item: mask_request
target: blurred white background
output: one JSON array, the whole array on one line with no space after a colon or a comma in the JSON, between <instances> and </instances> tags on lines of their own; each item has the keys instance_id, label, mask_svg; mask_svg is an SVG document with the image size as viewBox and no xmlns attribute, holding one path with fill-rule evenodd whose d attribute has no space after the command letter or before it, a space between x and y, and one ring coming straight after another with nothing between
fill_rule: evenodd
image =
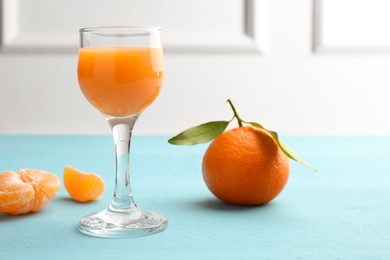
<instances>
[{"instance_id":1,"label":"blurred white background","mask_svg":"<svg viewBox=\"0 0 390 260\"><path fill-rule=\"evenodd\" d=\"M49 0L1 0L0 105L0 134L109 134L109 128L103 117L83 97L78 87L76 75L78 39L78 28L105 25L159 25L163 27L165 54L166 78L164 88L157 100L142 115L134 130L138 134L173 134L191 126L212 120L228 120L233 115L226 102L227 97L232 99L242 118L260 123L285 135L390 135L390 125L390 1L382 0L190 0L82 0L55 1Z\"/></svg>"}]
</instances>

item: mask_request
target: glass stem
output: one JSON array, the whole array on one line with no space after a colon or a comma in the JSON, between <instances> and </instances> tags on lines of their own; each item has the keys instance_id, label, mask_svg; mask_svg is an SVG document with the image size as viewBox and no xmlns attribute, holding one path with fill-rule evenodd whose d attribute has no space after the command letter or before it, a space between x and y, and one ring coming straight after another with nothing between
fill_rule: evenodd
<instances>
[{"instance_id":1,"label":"glass stem","mask_svg":"<svg viewBox=\"0 0 390 260\"><path fill-rule=\"evenodd\" d=\"M135 206L135 204L131 189L130 180L130 148L132 132L135 123L139 115L125 118L109 118L107 119L111 127L114 141L115 145L116 159L116 170L115 187L112 201L109 207L109 210L114 211L125 211L130 209Z\"/></svg>"}]
</instances>

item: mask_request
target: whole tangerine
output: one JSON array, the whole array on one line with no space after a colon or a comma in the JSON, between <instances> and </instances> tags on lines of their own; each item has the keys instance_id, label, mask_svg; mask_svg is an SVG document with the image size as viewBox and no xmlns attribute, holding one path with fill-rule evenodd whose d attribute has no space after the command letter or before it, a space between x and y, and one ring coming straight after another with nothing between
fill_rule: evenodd
<instances>
[{"instance_id":1,"label":"whole tangerine","mask_svg":"<svg viewBox=\"0 0 390 260\"><path fill-rule=\"evenodd\" d=\"M268 203L276 197L284 188L287 182L289 174L289 161L287 157L281 150L271 135L266 131L262 129L249 126L243 126L228 130L219 135L209 146L204 156L202 166L203 178L209 190L218 198L226 203L238 205L260 205Z\"/></svg>"}]
</instances>

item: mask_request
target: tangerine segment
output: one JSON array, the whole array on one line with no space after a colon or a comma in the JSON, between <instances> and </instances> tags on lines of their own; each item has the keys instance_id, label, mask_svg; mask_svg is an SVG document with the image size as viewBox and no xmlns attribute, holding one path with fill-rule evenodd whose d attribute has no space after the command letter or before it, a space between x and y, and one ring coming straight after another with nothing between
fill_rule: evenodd
<instances>
[{"instance_id":1,"label":"tangerine segment","mask_svg":"<svg viewBox=\"0 0 390 260\"><path fill-rule=\"evenodd\" d=\"M288 179L289 173L289 161L285 154L280 150L272 136L267 131L249 126L245 126L232 129L221 134L212 142L204 155L202 169L205 182L207 186L214 195L223 201L233 204L244 205L259 205L267 203L276 197L284 188Z\"/></svg>"},{"instance_id":2,"label":"tangerine segment","mask_svg":"<svg viewBox=\"0 0 390 260\"><path fill-rule=\"evenodd\" d=\"M7 171L0 173L0 212L7 212L14 215L25 214L31 212L35 212L39 211L48 204L49 200L55 197L61 186L59 178L55 174L41 170L27 169L22 169L16 173L12 171Z\"/></svg>"},{"instance_id":3,"label":"tangerine segment","mask_svg":"<svg viewBox=\"0 0 390 260\"><path fill-rule=\"evenodd\" d=\"M94 173L86 173L74 168L68 165L64 170L64 174L63 176L65 188L72 198L77 201L80 202L94 201L100 197L104 191L105 185L103 180L98 174Z\"/></svg>"}]
</instances>

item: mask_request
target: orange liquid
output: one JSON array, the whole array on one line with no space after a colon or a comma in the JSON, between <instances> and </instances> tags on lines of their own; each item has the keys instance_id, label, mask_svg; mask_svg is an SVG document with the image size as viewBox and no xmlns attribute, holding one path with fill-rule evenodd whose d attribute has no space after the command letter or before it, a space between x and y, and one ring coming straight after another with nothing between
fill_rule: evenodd
<instances>
[{"instance_id":1,"label":"orange liquid","mask_svg":"<svg viewBox=\"0 0 390 260\"><path fill-rule=\"evenodd\" d=\"M157 96L163 84L163 53L161 48L83 48L79 50L78 73L78 78L80 87L84 95L89 101L94 106L102 113L108 116L120 117L138 114L151 104Z\"/></svg>"}]
</instances>

